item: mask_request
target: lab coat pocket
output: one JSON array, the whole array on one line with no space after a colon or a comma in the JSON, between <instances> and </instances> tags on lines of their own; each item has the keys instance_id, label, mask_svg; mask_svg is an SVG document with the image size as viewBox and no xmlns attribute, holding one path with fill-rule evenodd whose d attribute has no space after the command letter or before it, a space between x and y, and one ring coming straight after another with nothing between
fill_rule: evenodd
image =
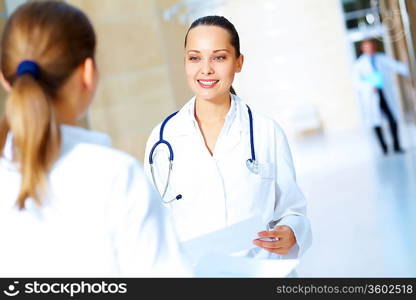
<instances>
[{"instance_id":1,"label":"lab coat pocket","mask_svg":"<svg viewBox=\"0 0 416 300\"><path fill-rule=\"evenodd\" d=\"M276 175L276 167L275 163L264 162L259 164L259 174L262 179L275 179Z\"/></svg>"}]
</instances>

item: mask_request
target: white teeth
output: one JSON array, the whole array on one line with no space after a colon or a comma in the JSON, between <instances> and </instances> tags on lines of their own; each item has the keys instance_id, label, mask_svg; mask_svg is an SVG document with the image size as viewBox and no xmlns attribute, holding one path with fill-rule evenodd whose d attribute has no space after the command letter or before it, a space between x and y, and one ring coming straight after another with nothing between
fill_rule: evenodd
<instances>
[{"instance_id":1,"label":"white teeth","mask_svg":"<svg viewBox=\"0 0 416 300\"><path fill-rule=\"evenodd\" d=\"M218 80L212 81L204 81L200 80L198 81L204 85L212 85L216 83L217 81Z\"/></svg>"}]
</instances>

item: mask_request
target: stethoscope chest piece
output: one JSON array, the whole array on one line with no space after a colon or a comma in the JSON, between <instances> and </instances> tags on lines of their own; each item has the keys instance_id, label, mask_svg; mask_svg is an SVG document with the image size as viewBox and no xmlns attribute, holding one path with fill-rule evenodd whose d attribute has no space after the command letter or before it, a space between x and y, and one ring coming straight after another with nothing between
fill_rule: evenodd
<instances>
[{"instance_id":1,"label":"stethoscope chest piece","mask_svg":"<svg viewBox=\"0 0 416 300\"><path fill-rule=\"evenodd\" d=\"M258 162L257 160L247 159L246 164L246 165L249 170L250 171L255 174L259 174L259 169Z\"/></svg>"}]
</instances>

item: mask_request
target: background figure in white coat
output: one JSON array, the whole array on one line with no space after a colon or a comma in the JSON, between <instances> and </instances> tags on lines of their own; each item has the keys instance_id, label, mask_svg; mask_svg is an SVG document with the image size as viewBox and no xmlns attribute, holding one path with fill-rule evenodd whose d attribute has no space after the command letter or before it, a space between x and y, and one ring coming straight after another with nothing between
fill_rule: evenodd
<instances>
[{"instance_id":1,"label":"background figure in white coat","mask_svg":"<svg viewBox=\"0 0 416 300\"><path fill-rule=\"evenodd\" d=\"M384 155L388 153L388 147L385 141L381 125L383 116L388 119L393 142L393 148L396 153L404 153L400 143L398 128L398 118L399 114L397 102L394 98L395 92L394 74L398 73L404 76L409 76L409 71L404 63L397 61L382 53L377 52L377 47L374 41L368 40L361 43L361 49L363 53L358 59L355 66L356 82L358 86L363 109L368 123L373 127Z\"/></svg>"},{"instance_id":2,"label":"background figure in white coat","mask_svg":"<svg viewBox=\"0 0 416 300\"><path fill-rule=\"evenodd\" d=\"M188 83L195 95L178 113L170 118L163 128L163 139L169 142L174 152L173 166L167 191L164 200L170 208L181 241L185 241L229 226L255 216L260 216L264 222L264 228L256 236L246 238L254 244L246 255L267 258L284 256L292 258L301 256L311 244L311 234L309 221L306 216L306 201L296 182L295 173L290 152L285 135L281 128L274 120L252 111L255 158L258 164L258 170L253 172L248 167L247 159L252 158L250 138L250 120L248 108L231 87L235 74L241 71L244 59L240 51L239 37L235 28L226 18L217 16L206 16L193 22L189 29L185 38L185 66ZM161 123L151 132L146 149L145 169L151 179L150 156L153 160L155 182L162 194L168 180L169 152L163 145L159 147L150 155L153 145L160 140Z\"/></svg>"},{"instance_id":3,"label":"background figure in white coat","mask_svg":"<svg viewBox=\"0 0 416 300\"><path fill-rule=\"evenodd\" d=\"M109 139L106 135L76 127L77 120L84 115L91 102L96 88L98 76L94 60L95 52L95 33L88 19L80 10L61 2L29 2L16 10L8 21L3 34L1 49L2 84L8 92L6 103L6 114L0 125L0 241L0 276L14 277L133 276L189 276L188 268L180 256L177 238L161 205L158 196L150 184L137 160L126 154L109 147Z\"/></svg>"}]
</instances>

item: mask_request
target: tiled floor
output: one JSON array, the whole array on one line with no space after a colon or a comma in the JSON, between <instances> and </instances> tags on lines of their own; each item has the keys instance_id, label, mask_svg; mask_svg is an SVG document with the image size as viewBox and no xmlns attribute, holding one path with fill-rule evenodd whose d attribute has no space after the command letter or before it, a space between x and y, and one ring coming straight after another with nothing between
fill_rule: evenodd
<instances>
[{"instance_id":1,"label":"tiled floor","mask_svg":"<svg viewBox=\"0 0 416 300\"><path fill-rule=\"evenodd\" d=\"M314 237L313 245L303 258L298 268L298 274L302 277L416 277L416 149L412 141L406 140L407 150L405 154L382 156L372 135L362 132L353 132L347 134L330 137L321 136L304 138L291 143L298 176L298 181L308 199L309 211Z\"/></svg>"}]
</instances>

